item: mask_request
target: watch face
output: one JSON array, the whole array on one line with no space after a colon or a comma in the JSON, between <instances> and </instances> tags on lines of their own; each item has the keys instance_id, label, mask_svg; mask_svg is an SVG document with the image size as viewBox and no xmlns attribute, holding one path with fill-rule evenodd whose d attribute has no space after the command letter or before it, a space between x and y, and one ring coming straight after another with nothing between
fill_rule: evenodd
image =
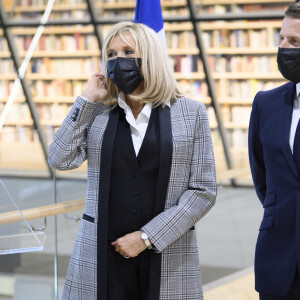
<instances>
[{"instance_id":1,"label":"watch face","mask_svg":"<svg viewBox=\"0 0 300 300\"><path fill-rule=\"evenodd\" d=\"M141 236L142 239L144 240L148 239L148 237L146 233L142 233Z\"/></svg>"}]
</instances>

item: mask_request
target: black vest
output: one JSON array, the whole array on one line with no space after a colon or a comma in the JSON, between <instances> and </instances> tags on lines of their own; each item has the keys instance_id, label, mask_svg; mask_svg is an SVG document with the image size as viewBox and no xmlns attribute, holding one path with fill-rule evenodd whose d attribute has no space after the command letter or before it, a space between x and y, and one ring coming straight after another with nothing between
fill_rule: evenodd
<instances>
[{"instance_id":1,"label":"black vest","mask_svg":"<svg viewBox=\"0 0 300 300\"><path fill-rule=\"evenodd\" d=\"M153 109L150 118L146 133L141 147L137 157L134 150L129 123L126 120L123 109L117 107L120 111L118 125L113 148L111 168L111 175L108 210L108 240L113 241L127 234L138 230L153 218L159 166L160 149L158 109Z\"/></svg>"}]
</instances>

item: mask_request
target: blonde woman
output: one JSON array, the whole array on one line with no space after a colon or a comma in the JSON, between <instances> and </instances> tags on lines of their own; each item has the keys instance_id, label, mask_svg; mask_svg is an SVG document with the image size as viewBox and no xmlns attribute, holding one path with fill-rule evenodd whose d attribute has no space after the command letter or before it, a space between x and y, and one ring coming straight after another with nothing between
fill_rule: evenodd
<instances>
[{"instance_id":1,"label":"blonde woman","mask_svg":"<svg viewBox=\"0 0 300 300\"><path fill-rule=\"evenodd\" d=\"M49 162L51 166L61 170L73 169L80 166L84 160L88 159L88 181L86 205L68 270L62 300L153 300L157 299L172 300L203 300L201 277L194 225L214 206L216 195L216 185L214 159L209 127L204 104L182 97L166 54L155 32L144 25L127 22L122 22L112 27L106 39L102 50L104 71L93 75L87 88L76 100L70 112L57 132L49 150Z\"/></svg>"}]
</instances>

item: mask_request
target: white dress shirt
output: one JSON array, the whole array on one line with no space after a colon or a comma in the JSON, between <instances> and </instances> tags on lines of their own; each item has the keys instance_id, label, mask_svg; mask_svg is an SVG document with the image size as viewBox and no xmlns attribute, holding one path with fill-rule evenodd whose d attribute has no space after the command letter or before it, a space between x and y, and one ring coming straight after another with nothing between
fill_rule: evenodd
<instances>
[{"instance_id":1,"label":"white dress shirt","mask_svg":"<svg viewBox=\"0 0 300 300\"><path fill-rule=\"evenodd\" d=\"M123 92L119 92L118 102L119 106L124 110L126 117L127 122L130 124L130 127L133 144L136 155L137 156L141 147L143 140L144 139L149 122L152 109L152 104L150 103L145 104L142 110L139 114L137 118L138 119L135 119L131 109L124 99L124 95Z\"/></svg>"},{"instance_id":2,"label":"white dress shirt","mask_svg":"<svg viewBox=\"0 0 300 300\"><path fill-rule=\"evenodd\" d=\"M300 84L299 82L296 86L296 93L294 101L294 106L293 110L291 126L290 131L290 136L289 141L291 149L292 153L293 152L293 148L295 135L297 126L300 118Z\"/></svg>"}]
</instances>

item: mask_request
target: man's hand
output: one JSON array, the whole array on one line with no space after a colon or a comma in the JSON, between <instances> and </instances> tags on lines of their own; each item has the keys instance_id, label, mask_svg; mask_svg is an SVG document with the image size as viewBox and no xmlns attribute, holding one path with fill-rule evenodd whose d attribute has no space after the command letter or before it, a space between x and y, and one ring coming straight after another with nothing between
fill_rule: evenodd
<instances>
[{"instance_id":1,"label":"man's hand","mask_svg":"<svg viewBox=\"0 0 300 300\"><path fill-rule=\"evenodd\" d=\"M115 247L115 251L124 256L133 258L134 257L135 257L147 248L146 244L145 243L141 238L141 231L138 231L131 233L119 238L114 242L110 243Z\"/></svg>"}]
</instances>

